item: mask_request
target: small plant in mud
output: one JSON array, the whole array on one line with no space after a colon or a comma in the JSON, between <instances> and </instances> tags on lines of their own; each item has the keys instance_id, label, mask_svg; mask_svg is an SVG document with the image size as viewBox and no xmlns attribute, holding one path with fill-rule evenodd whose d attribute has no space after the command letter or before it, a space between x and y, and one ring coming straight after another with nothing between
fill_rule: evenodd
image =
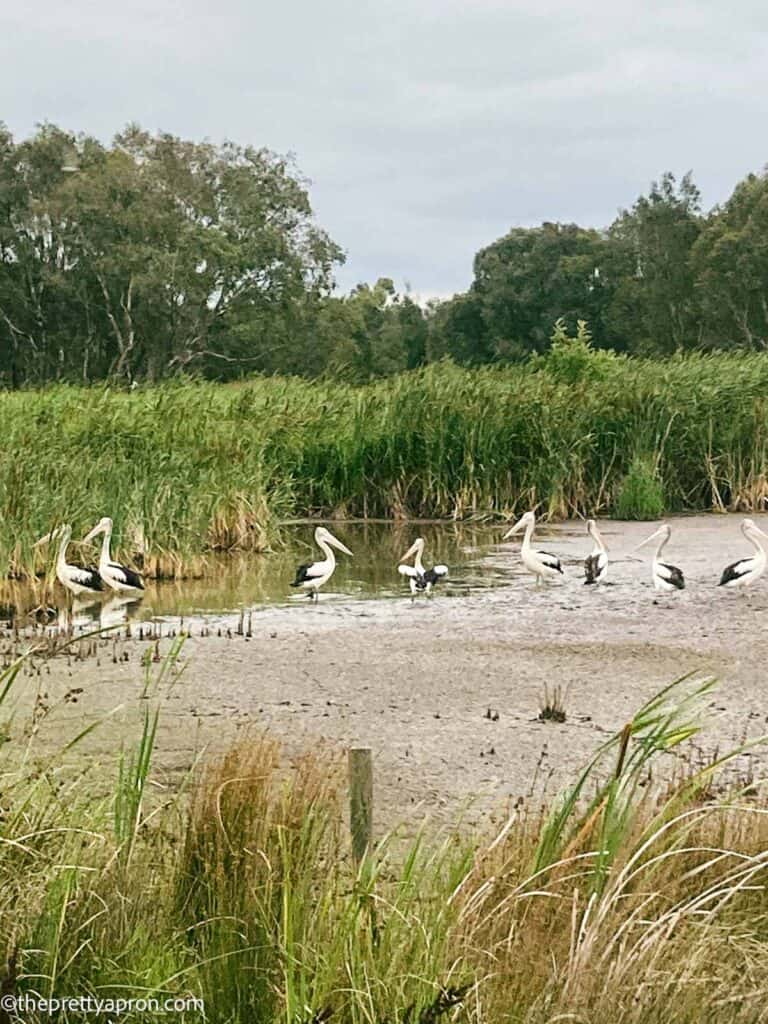
<instances>
[{"instance_id":1,"label":"small plant in mud","mask_svg":"<svg viewBox=\"0 0 768 1024\"><path fill-rule=\"evenodd\" d=\"M545 684L544 691L539 714L539 720L546 722L551 722L562 723L566 721L567 717L565 706L565 694L562 687L558 685L554 686L550 693L549 687Z\"/></svg>"},{"instance_id":2,"label":"small plant in mud","mask_svg":"<svg viewBox=\"0 0 768 1024\"><path fill-rule=\"evenodd\" d=\"M627 473L621 481L615 503L615 511L617 518L625 520L639 520L643 521L657 519L663 515L666 505L663 485L659 475L658 460L650 456L636 455L632 460Z\"/></svg>"}]
</instances>

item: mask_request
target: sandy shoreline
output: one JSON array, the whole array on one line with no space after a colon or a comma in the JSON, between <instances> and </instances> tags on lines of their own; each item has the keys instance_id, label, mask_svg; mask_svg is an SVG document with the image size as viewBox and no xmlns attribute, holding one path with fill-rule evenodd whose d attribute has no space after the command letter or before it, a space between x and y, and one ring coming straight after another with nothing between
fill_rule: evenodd
<instances>
[{"instance_id":1,"label":"sandy shoreline","mask_svg":"<svg viewBox=\"0 0 768 1024\"><path fill-rule=\"evenodd\" d=\"M192 635L183 648L184 670L163 701L156 762L158 779L171 779L189 766L203 746L221 747L248 728L271 730L291 755L323 739L335 746L370 744L375 757L377 821L384 827L425 814L438 821L454 816L470 801L467 820L501 812L507 802L546 788L549 793L568 782L596 747L658 689L683 673L717 676L721 683L710 708L705 744L722 750L768 731L763 699L768 661L768 591L763 580L748 598L703 585L658 601L636 563L617 561L610 586L589 589L574 581L536 591L528 582L466 598L359 602L329 599L318 606L271 607L253 613L253 638ZM107 774L122 741L137 735L144 673L139 660L150 645L134 639L117 643L120 660L113 664L113 641L103 647L99 658L70 663L54 658L39 676L25 676L16 689L21 695L18 722L40 687L54 707L40 728L42 746L57 746L85 724L123 706L88 737L83 749L103 763ZM564 724L544 724L537 717L545 683L563 686L568 717ZM768 762L762 752L741 761L739 769L759 772ZM83 687L76 703L56 704L71 686Z\"/></svg>"}]
</instances>

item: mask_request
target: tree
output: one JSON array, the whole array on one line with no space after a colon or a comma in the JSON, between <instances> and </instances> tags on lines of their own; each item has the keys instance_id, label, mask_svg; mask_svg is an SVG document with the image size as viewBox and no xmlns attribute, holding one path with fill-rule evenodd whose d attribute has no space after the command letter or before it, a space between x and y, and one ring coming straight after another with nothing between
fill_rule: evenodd
<instances>
[{"instance_id":1,"label":"tree","mask_svg":"<svg viewBox=\"0 0 768 1024\"><path fill-rule=\"evenodd\" d=\"M648 196L640 196L630 211L624 211L610 228L610 237L622 251L622 260L630 260L629 272L618 286L613 299L615 307L608 317L614 323L620 321L633 328L629 346L635 349L647 348L660 352L669 352L696 344L700 339L699 319L690 254L702 228L700 212L700 194L688 172L678 186L672 173L665 173L659 182L654 182ZM631 325L627 321L628 313L633 317Z\"/></svg>"},{"instance_id":2,"label":"tree","mask_svg":"<svg viewBox=\"0 0 768 1024\"><path fill-rule=\"evenodd\" d=\"M487 341L495 359L518 358L526 353L543 351L548 347L553 323L560 318L573 328L579 319L588 320L593 326L596 345L606 343L603 327L604 311L611 296L611 283L602 266L605 260L606 242L601 233L571 224L544 223L538 228L516 228L490 246L480 251L475 258L475 277L470 292L478 300Z\"/></svg>"},{"instance_id":3,"label":"tree","mask_svg":"<svg viewBox=\"0 0 768 1024\"><path fill-rule=\"evenodd\" d=\"M85 137L76 139L53 126L43 126L33 138L16 146L6 131L0 137L0 340L10 351L0 367L16 384L21 379L38 381L60 376L154 378L183 370L216 376L275 367L275 347L291 350L297 343L296 328L307 321L307 307L331 291L333 268L344 259L340 249L314 224L306 188L289 161L264 149L183 141L171 135L153 136L132 125L107 148ZM79 169L66 172L66 153L76 147Z\"/></svg>"},{"instance_id":4,"label":"tree","mask_svg":"<svg viewBox=\"0 0 768 1024\"><path fill-rule=\"evenodd\" d=\"M768 171L760 175L751 174L736 186L733 194L721 209L715 211L694 246L692 262L700 304L705 318L707 342L714 345L741 343L751 348L765 349L768 345Z\"/></svg>"}]
</instances>

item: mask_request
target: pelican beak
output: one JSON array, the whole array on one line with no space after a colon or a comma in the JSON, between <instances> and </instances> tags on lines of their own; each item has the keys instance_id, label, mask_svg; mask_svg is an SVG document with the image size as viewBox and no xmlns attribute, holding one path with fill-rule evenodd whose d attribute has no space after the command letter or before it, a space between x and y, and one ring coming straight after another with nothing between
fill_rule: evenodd
<instances>
[{"instance_id":1,"label":"pelican beak","mask_svg":"<svg viewBox=\"0 0 768 1024\"><path fill-rule=\"evenodd\" d=\"M505 540L520 532L524 527L523 521L519 520L504 536L502 539Z\"/></svg>"},{"instance_id":2,"label":"pelican beak","mask_svg":"<svg viewBox=\"0 0 768 1024\"><path fill-rule=\"evenodd\" d=\"M754 531L756 532L764 538L768 540L768 534L755 524L753 527Z\"/></svg>"},{"instance_id":3,"label":"pelican beak","mask_svg":"<svg viewBox=\"0 0 768 1024\"><path fill-rule=\"evenodd\" d=\"M663 527L659 527L659 528L637 545L630 551L630 555L633 554L643 547L651 541L657 538L661 535L663 531Z\"/></svg>"},{"instance_id":4,"label":"pelican beak","mask_svg":"<svg viewBox=\"0 0 768 1024\"><path fill-rule=\"evenodd\" d=\"M340 541L336 537L330 536L328 540L330 544L349 556L353 557L353 553Z\"/></svg>"},{"instance_id":5,"label":"pelican beak","mask_svg":"<svg viewBox=\"0 0 768 1024\"><path fill-rule=\"evenodd\" d=\"M85 544L89 542L103 530L100 524L97 524L83 539L80 543Z\"/></svg>"},{"instance_id":6,"label":"pelican beak","mask_svg":"<svg viewBox=\"0 0 768 1024\"><path fill-rule=\"evenodd\" d=\"M401 564L406 561L416 554L419 547L419 543L417 540L399 560Z\"/></svg>"},{"instance_id":7,"label":"pelican beak","mask_svg":"<svg viewBox=\"0 0 768 1024\"><path fill-rule=\"evenodd\" d=\"M45 544L50 542L53 538L55 531L52 531L47 534L39 539L32 547L37 548Z\"/></svg>"}]
</instances>

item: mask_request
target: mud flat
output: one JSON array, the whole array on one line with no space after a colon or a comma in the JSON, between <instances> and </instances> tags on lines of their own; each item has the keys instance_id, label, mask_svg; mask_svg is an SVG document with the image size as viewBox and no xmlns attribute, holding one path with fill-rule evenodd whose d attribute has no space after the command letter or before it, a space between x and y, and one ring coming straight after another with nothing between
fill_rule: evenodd
<instances>
[{"instance_id":1,"label":"mud flat","mask_svg":"<svg viewBox=\"0 0 768 1024\"><path fill-rule=\"evenodd\" d=\"M527 577L513 580L510 586L446 600L356 601L338 599L253 610L252 637L233 635L236 618L222 618L204 638L196 621L182 651L183 671L170 685L164 684L156 760L158 782L173 781L206 747L219 748L244 731L267 729L282 739L289 755L323 740L334 746L370 744L375 757L377 821L383 826L426 815L439 822L465 808L467 821L501 813L510 799L537 800L566 783L595 748L661 686L686 673L717 676L721 684L710 707L703 744L721 751L768 732L768 579L761 580L748 596L716 587L722 565L746 553L735 518L698 517L676 523L667 559L684 567L690 585L683 593L658 597L650 586L647 562L632 561L626 553L652 529L646 524L607 524L604 533L614 559L608 586L586 588L578 578L578 563L588 545L581 531L569 527L550 532L542 546L562 552L571 574L567 583L535 589ZM102 778L112 777L116 752L138 735L145 672L140 662L153 645L134 639L107 643L96 657L76 662L58 658L18 681L15 728L20 731L39 692L51 709L39 729L38 746L54 749L89 722L113 712L67 759L78 764L85 751L103 765ZM544 685L562 687L568 720L560 725L538 719ZM768 766L768 750L756 749L735 765L739 774L760 776ZM487 556L508 565L518 557L516 545L504 545ZM76 703L61 700L73 687L82 688ZM669 754L670 775L678 762Z\"/></svg>"}]
</instances>

